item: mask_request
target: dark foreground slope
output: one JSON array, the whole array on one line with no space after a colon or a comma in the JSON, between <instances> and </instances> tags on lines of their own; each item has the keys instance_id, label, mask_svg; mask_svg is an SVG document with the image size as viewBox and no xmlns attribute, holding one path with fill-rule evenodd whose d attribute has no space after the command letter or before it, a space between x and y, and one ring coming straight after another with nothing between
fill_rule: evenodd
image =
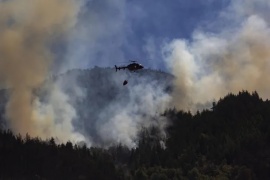
<instances>
[{"instance_id":1,"label":"dark foreground slope","mask_svg":"<svg viewBox=\"0 0 270 180\"><path fill-rule=\"evenodd\" d=\"M65 144L56 145L53 138L47 141L42 141L37 138L31 138L28 136L24 139L20 136L15 136L9 131L0 131L0 179L109 179L119 179L111 156L104 150L95 148L87 149L85 146L83 147L74 146L69 142Z\"/></svg>"},{"instance_id":2,"label":"dark foreground slope","mask_svg":"<svg viewBox=\"0 0 270 180\"><path fill-rule=\"evenodd\" d=\"M142 129L139 138L138 147L133 149L128 149L122 145L114 146L108 149L93 148L89 149L85 147L80 148L69 143L62 145L56 145L52 139L45 142L38 139L32 139L28 137L23 139L19 136L15 136L10 132L0 131L0 178L5 179L9 178L36 179L156 179L251 179L270 179L270 102L261 100L257 93L242 92L237 95L230 94L213 104L212 110L206 110L195 115L181 111L173 110L168 110L164 115L168 117L170 124L167 128L167 134L166 138L159 136L158 130L154 128L146 129Z\"/></svg>"}]
</instances>

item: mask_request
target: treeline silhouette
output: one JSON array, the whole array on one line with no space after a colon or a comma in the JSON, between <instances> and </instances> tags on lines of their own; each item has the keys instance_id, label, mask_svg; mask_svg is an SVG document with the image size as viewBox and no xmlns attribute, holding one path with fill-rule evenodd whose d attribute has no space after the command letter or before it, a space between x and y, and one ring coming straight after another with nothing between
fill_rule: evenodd
<instances>
[{"instance_id":1,"label":"treeline silhouette","mask_svg":"<svg viewBox=\"0 0 270 180\"><path fill-rule=\"evenodd\" d=\"M179 111L175 109L169 109L162 115L167 118L168 124L165 135L156 127L146 128L142 128L138 136L137 147L130 149L120 144L111 147L107 149L74 145L70 142L63 144L56 144L53 138L43 141L38 138L32 138L27 135L24 139L19 135L14 135L10 130L4 130L0 131L0 179L141 179L235 179L239 180L258 179L270 179L270 100L262 100L256 92L251 93L243 91L236 95L230 94L214 103L211 109L198 112L194 115L189 112Z\"/></svg>"}]
</instances>

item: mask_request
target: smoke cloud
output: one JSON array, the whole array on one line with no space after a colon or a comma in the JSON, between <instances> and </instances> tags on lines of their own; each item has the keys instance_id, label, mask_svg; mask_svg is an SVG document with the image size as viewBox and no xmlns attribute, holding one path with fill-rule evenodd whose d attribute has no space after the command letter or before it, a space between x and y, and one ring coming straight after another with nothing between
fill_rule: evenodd
<instances>
[{"instance_id":1,"label":"smoke cloud","mask_svg":"<svg viewBox=\"0 0 270 180\"><path fill-rule=\"evenodd\" d=\"M106 64L111 66L110 59L124 59L121 47L126 40L121 34L125 19L124 11L125 1L121 0L114 3L109 2L104 4L98 1L52 0L12 0L8 1L0 1L0 56L0 78L1 86L9 89L9 97L5 113L8 125L14 133L19 133L44 138L56 137L59 142L72 141L85 141L89 146L94 145L107 146L117 143L121 143L131 147L136 146L137 135L142 127L156 126L163 132L166 122L160 115L166 108L171 98L164 90L168 84L157 81L152 77L148 75L135 78L136 74L132 75L124 72L115 73L112 69L109 76L89 76L94 79L84 79L80 84L80 73L70 76L68 72L53 78L49 78L53 71L64 72L71 68ZM63 49L64 54L60 55L53 47L61 48L61 41L68 43ZM115 97L110 97L110 87L116 88ZM122 86L122 80L129 80L128 86ZM96 11L104 6L106 10ZM85 3L83 9L81 3ZM117 21L111 18L116 17ZM92 84L87 83L92 80ZM103 83L97 83L104 80ZM101 72L97 71L96 75ZM129 31L128 27L125 31Z\"/></svg>"},{"instance_id":2,"label":"smoke cloud","mask_svg":"<svg viewBox=\"0 0 270 180\"><path fill-rule=\"evenodd\" d=\"M67 35L75 23L77 14L79 10L79 3L72 0L68 0L64 1L60 0L12 0L8 1L0 1L0 67L1 86L9 88L9 99L6 108L6 117L10 128L16 133L20 133L23 135L27 133L32 136L38 136L42 138L47 138L53 136L58 136L61 140L65 140L69 139L74 140L78 136L83 137L73 132L73 128L70 120L76 116L76 112L68 102L68 98L63 92L59 86L55 85L51 85L50 89L50 93L47 104L42 104L36 96L32 93L39 88L49 74L51 66L55 59L54 55L51 50L51 46L56 38L63 38Z\"/></svg>"},{"instance_id":3,"label":"smoke cloud","mask_svg":"<svg viewBox=\"0 0 270 180\"><path fill-rule=\"evenodd\" d=\"M90 79L86 79L79 75L77 81L83 81L77 84L80 89L84 92L84 98L78 98L72 95L71 100L76 108L79 115L78 120L74 123L75 129L83 134L90 143L90 145L107 146L117 143L121 143L130 147L135 147L138 133L142 127L156 126L163 132L166 122L160 115L166 108L170 98L169 94L164 92L165 85L160 85L160 81L157 82L147 73L140 77L136 77L136 73L129 74L119 70L116 74L114 68L106 71L110 71L109 75L101 73L107 70L97 70L100 68L95 68L86 76ZM96 66L111 67L118 65L120 61L126 61L130 58L138 58L138 47L130 45L134 41L128 39L128 35L132 34L131 20L127 19L127 15L130 11L125 0L117 0L112 2L95 0L93 1L87 1L79 14L77 23L74 32L70 38L71 42L68 47L67 59L68 65L62 69L73 67L83 68ZM69 81L63 80L63 84L70 92L74 87L68 77ZM125 79L129 81L126 87L121 84ZM129 58L124 58L127 52L129 53ZM136 54L136 57L131 57L130 54Z\"/></svg>"},{"instance_id":4,"label":"smoke cloud","mask_svg":"<svg viewBox=\"0 0 270 180\"><path fill-rule=\"evenodd\" d=\"M265 19L267 12L262 11L260 7L269 7L269 3L265 1L249 1L246 5L240 1L236 1L231 4L227 10L221 13L222 18L218 19L219 21L230 22L230 24L225 24L220 33L213 33L208 31L198 30L195 31L191 40L180 39L176 39L164 46L163 51L164 58L168 66L176 77L174 84L175 86L173 94L173 105L180 109L191 110L197 110L197 104L206 104L220 98L230 92L236 93L242 90L256 91L264 98L269 98L270 82L269 76L270 68L270 31L269 22Z\"/></svg>"},{"instance_id":5,"label":"smoke cloud","mask_svg":"<svg viewBox=\"0 0 270 180\"><path fill-rule=\"evenodd\" d=\"M166 80L156 81L148 72L139 77L120 72L110 74L106 79L102 79L103 75L89 76L101 81L97 84L89 83L90 78L78 85L79 80L76 75L67 79L47 80L53 69L62 72L74 67L113 66L117 60L124 60L127 54L137 54L138 49L132 46L128 35L134 33L132 29L132 20L127 19L127 2L123 0L113 2L91 1L83 1L85 6L81 8L81 1L69 0L10 0L0 2L0 86L9 88L9 99L6 108L6 116L9 126L14 132L23 134L28 133L32 136L38 136L42 138L56 137L61 141L84 141L89 145L99 145L106 146L116 143L122 143L131 147L136 146L137 135L141 127L158 126L162 131L166 125L166 121L159 115L170 105L186 110L197 110L199 104L206 104L231 92L235 93L241 90L257 91L264 98L269 98L270 82L268 74L270 67L270 41L269 12L261 9L269 9L269 3L265 0L248 0L246 4L241 0L233 1L227 9L222 12L216 22L210 22L207 31L201 27L195 30L191 39L176 39L166 44L162 51L164 61L175 77L172 96L163 90L168 86ZM156 57L159 53L159 45L155 45L158 41L150 36L144 47L145 51ZM65 55L59 59L53 47L60 41L66 42ZM45 91L46 97L36 96L37 91ZM121 86L124 79L130 80L127 86ZM224 25L216 28L210 33L209 28L216 25ZM110 92L115 92L115 96L111 97ZM55 68L55 64L63 66ZM108 86L109 82L115 86ZM105 89L107 93L101 94ZM81 84L87 83L86 87Z\"/></svg>"},{"instance_id":6,"label":"smoke cloud","mask_svg":"<svg viewBox=\"0 0 270 180\"><path fill-rule=\"evenodd\" d=\"M101 138L103 143L107 145L115 143L121 143L126 145L129 147L135 147L137 142L137 138L138 134L142 127L148 128L153 126L157 128L161 131L162 135L166 135L165 134L164 130L166 126L166 118L160 115L166 110L171 99L170 95L163 90L167 86L161 83L162 80L158 81L154 79L151 75L146 75L143 77L139 77L139 82L135 82L131 80L134 78L131 78L126 90L126 95L128 96L121 97L121 93L113 103L106 107L105 111L99 115L101 121L97 123L98 134ZM114 81L116 82L119 81L119 78ZM136 76L135 74L130 76Z\"/></svg>"},{"instance_id":7,"label":"smoke cloud","mask_svg":"<svg viewBox=\"0 0 270 180\"><path fill-rule=\"evenodd\" d=\"M77 132L81 132L88 141L88 145L107 147L119 143L132 147L136 147L138 140L138 135L142 127L156 127L159 131L161 136L165 135L164 129L167 122L165 118L160 115L167 109L170 99L169 91L166 91L171 84L172 76L170 75L157 72L153 72L149 70L144 70L134 73L127 72L123 70L117 72L111 68L97 68L85 70L72 70L57 79L59 83L64 85L68 94L72 95L70 99L77 112L77 117L73 124ZM69 83L72 78L78 83L75 89L73 84ZM123 87L123 80L128 80L128 84ZM77 97L73 95L78 93Z\"/></svg>"}]
</instances>

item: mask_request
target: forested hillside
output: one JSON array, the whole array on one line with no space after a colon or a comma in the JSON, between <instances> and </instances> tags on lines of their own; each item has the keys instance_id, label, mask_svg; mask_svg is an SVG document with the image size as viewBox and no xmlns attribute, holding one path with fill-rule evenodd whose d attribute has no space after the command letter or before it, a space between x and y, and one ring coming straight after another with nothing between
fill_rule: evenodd
<instances>
[{"instance_id":1,"label":"forested hillside","mask_svg":"<svg viewBox=\"0 0 270 180\"><path fill-rule=\"evenodd\" d=\"M2 130L0 134L0 179L12 178L17 179L68 179L244 179L270 179L270 100L262 100L256 92L251 93L243 91L236 95L230 94L214 103L212 109L199 112L194 115L188 112L179 111L174 109L168 109L163 115L169 121L166 131L166 137L155 126L148 128L142 128L139 134L139 139L136 147L132 148L128 148L120 144L109 147L105 149L93 147L89 149L84 146L79 146L69 142L65 144L55 144L54 138L44 141L37 138L27 136L23 138L19 135L13 135L10 131Z\"/></svg>"}]
</instances>

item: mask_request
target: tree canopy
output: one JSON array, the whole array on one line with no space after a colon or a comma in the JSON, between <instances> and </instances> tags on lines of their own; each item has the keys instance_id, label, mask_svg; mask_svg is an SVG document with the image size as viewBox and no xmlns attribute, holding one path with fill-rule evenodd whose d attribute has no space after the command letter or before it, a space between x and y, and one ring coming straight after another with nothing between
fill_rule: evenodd
<instances>
[{"instance_id":1,"label":"tree canopy","mask_svg":"<svg viewBox=\"0 0 270 180\"><path fill-rule=\"evenodd\" d=\"M162 135L157 127L142 128L138 136L138 140L137 147L130 149L120 144L115 145L105 149L96 147L87 148L85 145L81 146L68 142L64 144L56 144L53 138L44 141L36 137L14 135L10 130L0 130L0 178L3 179L270 179L270 101L261 99L257 92L250 93L246 91L242 91L237 94L229 94L213 104L212 108L208 110L204 110L195 114L174 109L168 109L163 115L169 122L166 128L166 136Z\"/></svg>"}]
</instances>

